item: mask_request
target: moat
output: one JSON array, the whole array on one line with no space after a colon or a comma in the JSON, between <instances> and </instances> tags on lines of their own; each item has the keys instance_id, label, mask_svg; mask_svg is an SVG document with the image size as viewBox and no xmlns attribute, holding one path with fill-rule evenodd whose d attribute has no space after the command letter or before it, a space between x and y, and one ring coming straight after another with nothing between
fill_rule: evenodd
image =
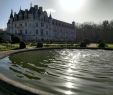
<instances>
[{"instance_id":1,"label":"moat","mask_svg":"<svg viewBox=\"0 0 113 95\"><path fill-rule=\"evenodd\" d=\"M14 54L11 55L2 59L0 59L0 73L4 74L5 75L9 78L23 84L39 90L49 94L56 95L112 95L113 93L113 51L99 50L91 50L63 49L59 50L55 49L56 50L43 50L31 51Z\"/></svg>"}]
</instances>

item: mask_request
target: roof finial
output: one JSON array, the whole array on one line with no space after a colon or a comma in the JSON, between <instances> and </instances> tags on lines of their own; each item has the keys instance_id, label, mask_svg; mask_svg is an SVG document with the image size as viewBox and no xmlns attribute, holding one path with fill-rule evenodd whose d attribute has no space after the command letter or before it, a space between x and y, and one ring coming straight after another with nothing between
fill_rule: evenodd
<instances>
[{"instance_id":1,"label":"roof finial","mask_svg":"<svg viewBox=\"0 0 113 95\"><path fill-rule=\"evenodd\" d=\"M21 11L21 7L20 5L20 9Z\"/></svg>"},{"instance_id":2,"label":"roof finial","mask_svg":"<svg viewBox=\"0 0 113 95\"><path fill-rule=\"evenodd\" d=\"M11 12L13 15L13 10L11 8Z\"/></svg>"},{"instance_id":3,"label":"roof finial","mask_svg":"<svg viewBox=\"0 0 113 95\"><path fill-rule=\"evenodd\" d=\"M30 7L32 7L32 1L30 4Z\"/></svg>"},{"instance_id":4,"label":"roof finial","mask_svg":"<svg viewBox=\"0 0 113 95\"><path fill-rule=\"evenodd\" d=\"M51 11L49 17L51 20L52 18Z\"/></svg>"},{"instance_id":5,"label":"roof finial","mask_svg":"<svg viewBox=\"0 0 113 95\"><path fill-rule=\"evenodd\" d=\"M16 15L16 12L14 12L14 15Z\"/></svg>"},{"instance_id":6,"label":"roof finial","mask_svg":"<svg viewBox=\"0 0 113 95\"><path fill-rule=\"evenodd\" d=\"M13 18L13 10L11 9L10 19L11 18Z\"/></svg>"}]
</instances>

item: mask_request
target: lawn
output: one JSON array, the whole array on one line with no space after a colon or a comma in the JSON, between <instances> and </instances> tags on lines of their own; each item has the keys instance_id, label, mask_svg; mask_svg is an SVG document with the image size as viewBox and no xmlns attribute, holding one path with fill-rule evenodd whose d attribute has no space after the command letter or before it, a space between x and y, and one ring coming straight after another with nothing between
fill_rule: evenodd
<instances>
[{"instance_id":1,"label":"lawn","mask_svg":"<svg viewBox=\"0 0 113 95\"><path fill-rule=\"evenodd\" d=\"M113 50L113 44L107 44L108 48L112 48Z\"/></svg>"},{"instance_id":2,"label":"lawn","mask_svg":"<svg viewBox=\"0 0 113 95\"><path fill-rule=\"evenodd\" d=\"M18 44L14 44L6 43L0 43L0 51L4 51L11 50L18 48L20 46Z\"/></svg>"},{"instance_id":3,"label":"lawn","mask_svg":"<svg viewBox=\"0 0 113 95\"><path fill-rule=\"evenodd\" d=\"M78 46L78 44L43 44L43 47L46 48L77 48ZM19 44L3 43L0 43L0 51L5 51L18 49L19 48ZM26 48L29 48L27 49L32 48L36 48L36 42L35 44L29 43L30 44L26 44ZM98 44L97 43L93 43L87 46L89 48L98 48ZM107 44L107 48L113 49L113 44Z\"/></svg>"}]
</instances>

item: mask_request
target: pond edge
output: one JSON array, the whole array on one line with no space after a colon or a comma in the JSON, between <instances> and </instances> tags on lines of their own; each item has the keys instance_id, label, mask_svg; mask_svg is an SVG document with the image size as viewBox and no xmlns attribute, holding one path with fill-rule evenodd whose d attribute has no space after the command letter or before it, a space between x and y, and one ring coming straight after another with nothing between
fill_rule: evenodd
<instances>
[{"instance_id":1,"label":"pond edge","mask_svg":"<svg viewBox=\"0 0 113 95\"><path fill-rule=\"evenodd\" d=\"M8 78L4 75L0 73L0 85L4 87L4 86L8 87L6 88L13 92L17 94L15 95L51 95L47 93L46 93L43 91L41 91L37 89L26 86L20 83L15 81ZM65 48L37 48L35 49L28 49L14 50L2 52L0 52L0 59L1 59L7 56L18 53L30 51L40 50L44 50L57 49L67 49ZM83 49L98 50L113 50L113 49L107 48L103 49L95 48L69 48L72 49Z\"/></svg>"}]
</instances>

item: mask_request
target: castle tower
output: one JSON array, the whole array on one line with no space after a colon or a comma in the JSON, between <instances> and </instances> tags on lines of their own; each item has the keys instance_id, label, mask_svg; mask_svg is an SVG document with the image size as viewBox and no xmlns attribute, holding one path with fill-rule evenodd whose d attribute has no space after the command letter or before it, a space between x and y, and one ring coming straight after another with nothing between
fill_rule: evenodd
<instances>
[{"instance_id":1,"label":"castle tower","mask_svg":"<svg viewBox=\"0 0 113 95\"><path fill-rule=\"evenodd\" d=\"M11 10L10 19L13 18L13 10Z\"/></svg>"},{"instance_id":2,"label":"castle tower","mask_svg":"<svg viewBox=\"0 0 113 95\"><path fill-rule=\"evenodd\" d=\"M49 17L51 20L52 18L51 11Z\"/></svg>"},{"instance_id":3,"label":"castle tower","mask_svg":"<svg viewBox=\"0 0 113 95\"><path fill-rule=\"evenodd\" d=\"M75 21L74 22L73 20L72 25L75 26Z\"/></svg>"},{"instance_id":4,"label":"castle tower","mask_svg":"<svg viewBox=\"0 0 113 95\"><path fill-rule=\"evenodd\" d=\"M32 6L32 1L30 4L30 9Z\"/></svg>"}]
</instances>

